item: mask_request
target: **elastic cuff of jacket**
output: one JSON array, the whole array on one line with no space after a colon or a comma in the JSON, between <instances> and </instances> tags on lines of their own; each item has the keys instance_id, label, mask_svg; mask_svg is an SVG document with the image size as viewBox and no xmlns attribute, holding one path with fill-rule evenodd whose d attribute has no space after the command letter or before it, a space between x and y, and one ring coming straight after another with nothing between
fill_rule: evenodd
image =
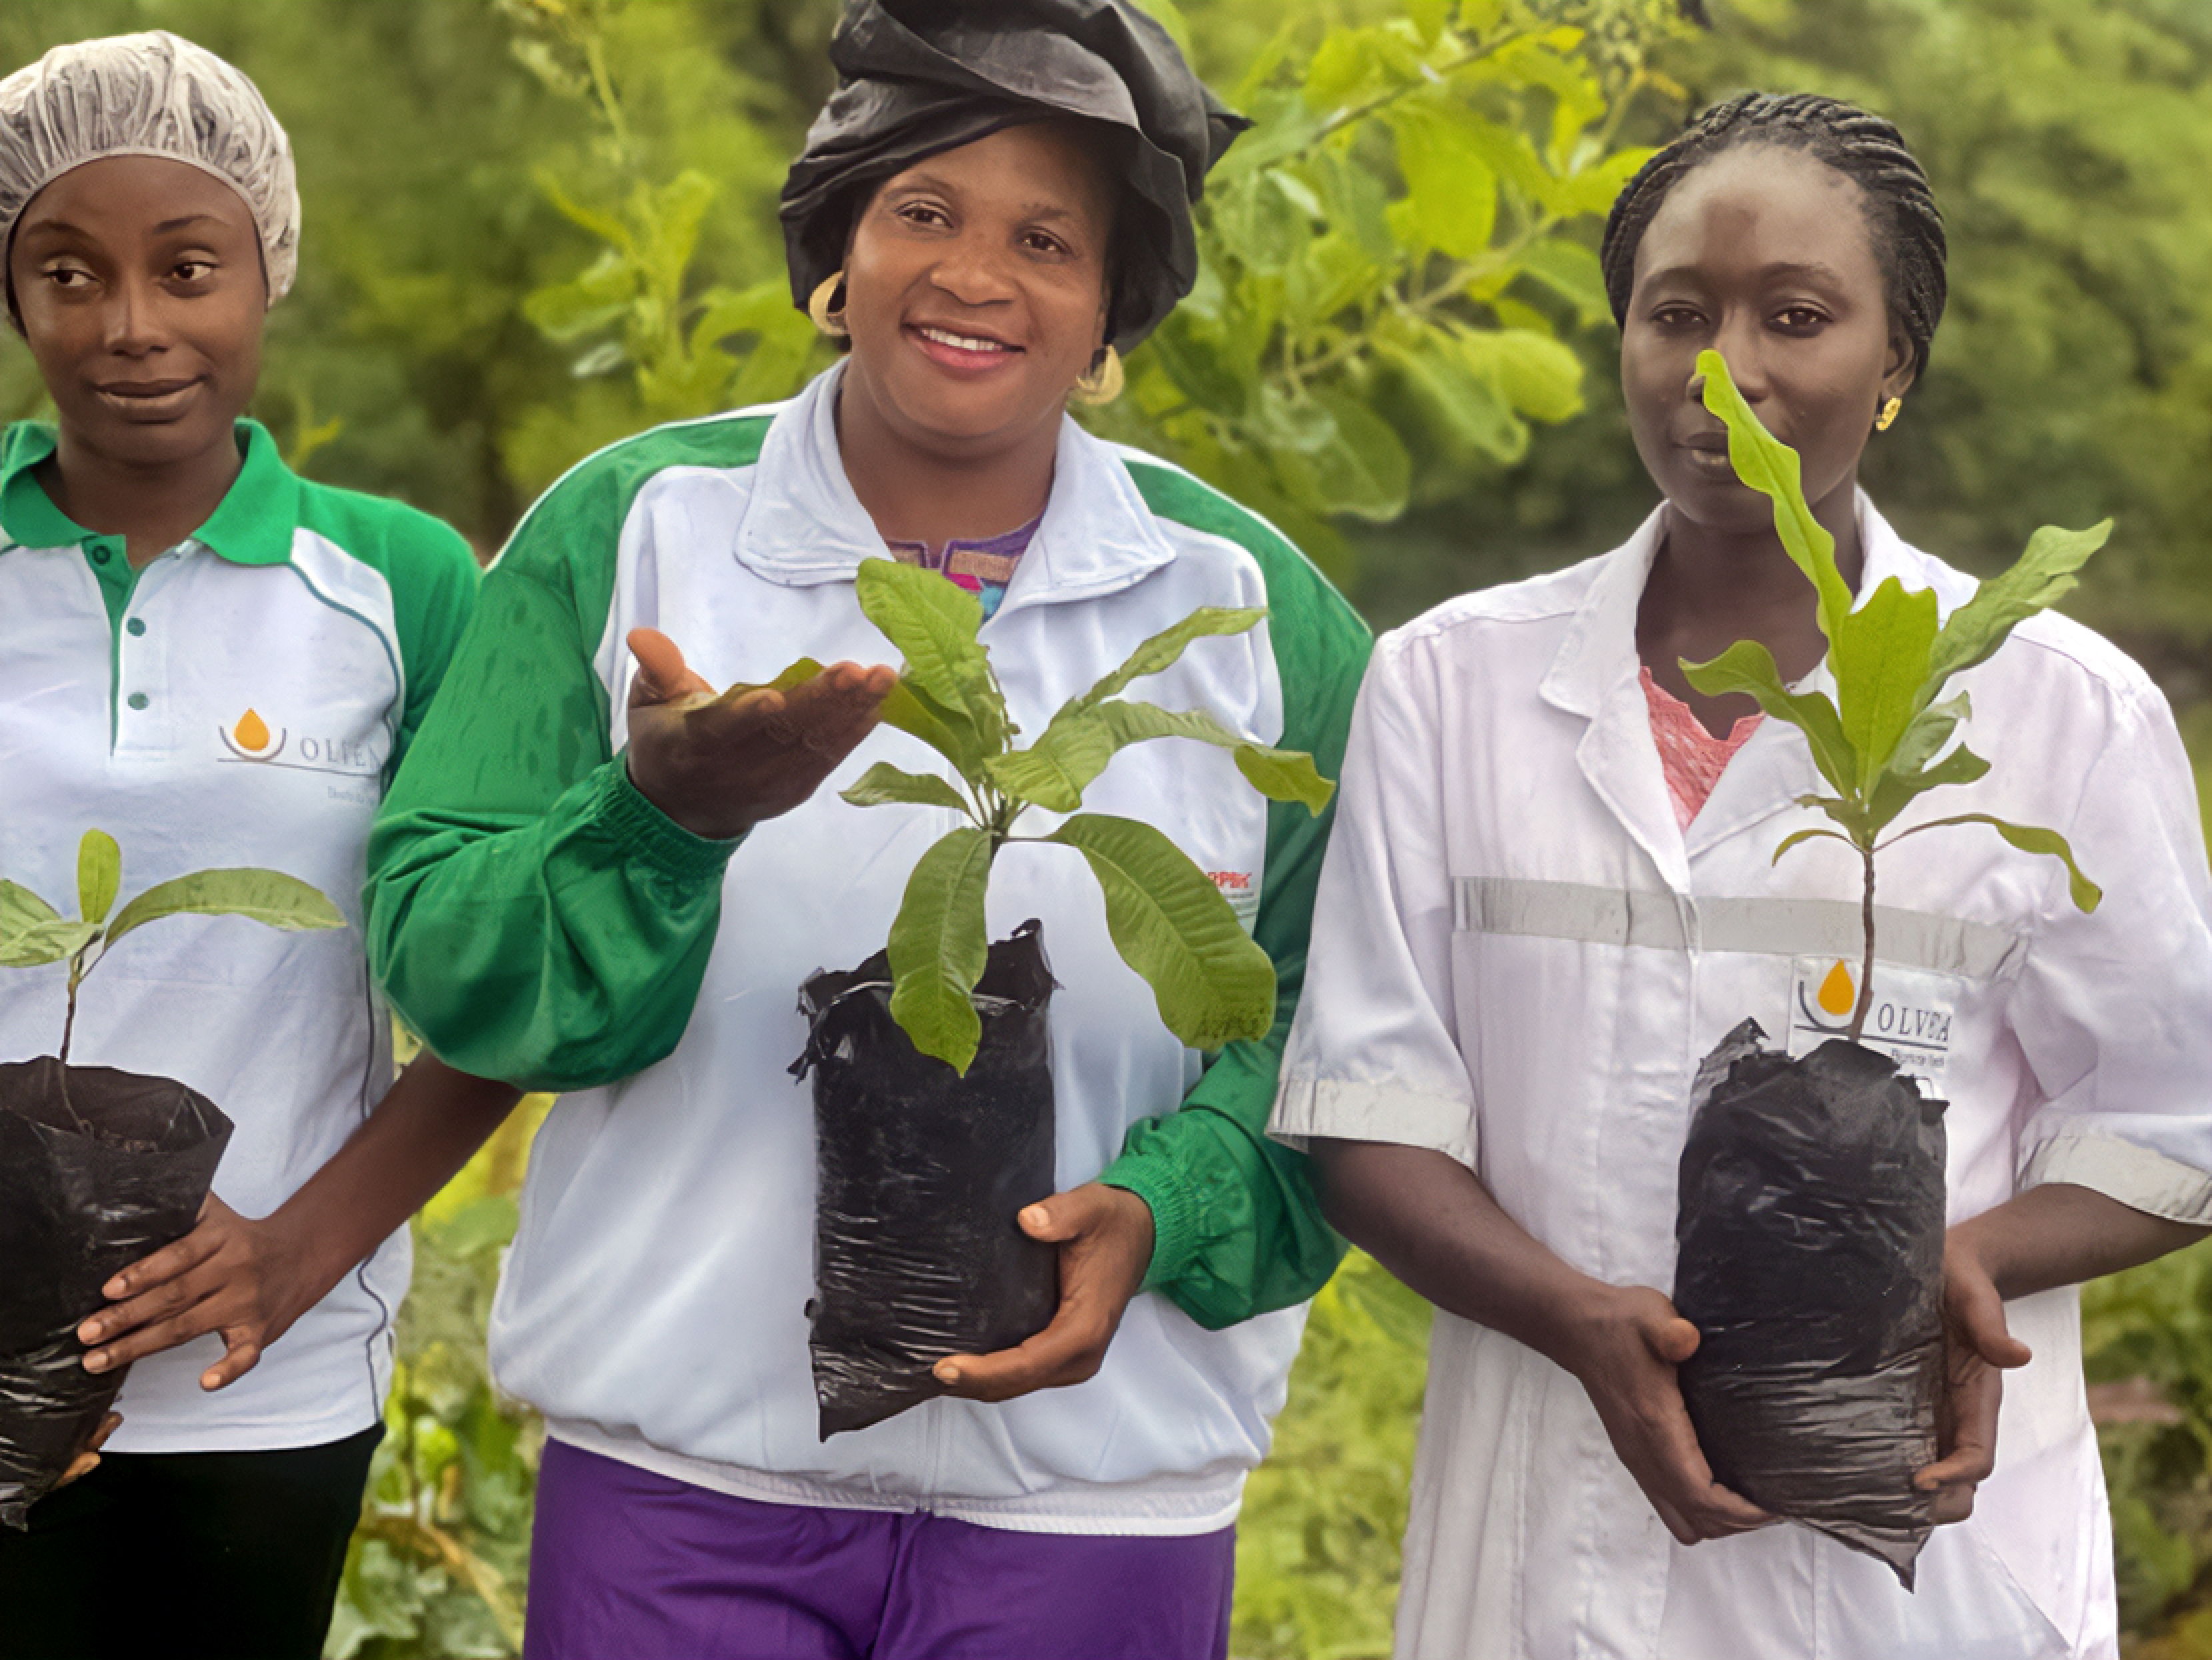
<instances>
[{"instance_id":1,"label":"elastic cuff of jacket","mask_svg":"<svg viewBox=\"0 0 2212 1660\"><path fill-rule=\"evenodd\" d=\"M1153 1252L1140 1290L1159 1290L1179 1280L1196 1260L1200 1243L1197 1202L1183 1175L1160 1158L1139 1154L1122 1154L1097 1177L1101 1183L1129 1191L1144 1200L1152 1213L1155 1231Z\"/></svg>"},{"instance_id":2,"label":"elastic cuff of jacket","mask_svg":"<svg viewBox=\"0 0 2212 1660\"><path fill-rule=\"evenodd\" d=\"M722 841L702 837L680 826L638 790L628 775L626 758L619 754L603 767L592 807L594 818L626 851L636 854L672 877L690 881L719 876L744 836Z\"/></svg>"}]
</instances>

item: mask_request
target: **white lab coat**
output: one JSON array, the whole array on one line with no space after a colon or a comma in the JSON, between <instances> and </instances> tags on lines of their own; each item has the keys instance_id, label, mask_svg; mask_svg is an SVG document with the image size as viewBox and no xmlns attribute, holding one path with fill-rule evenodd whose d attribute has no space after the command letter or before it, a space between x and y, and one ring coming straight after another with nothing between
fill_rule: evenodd
<instances>
[{"instance_id":1,"label":"white lab coat","mask_svg":"<svg viewBox=\"0 0 2212 1660\"><path fill-rule=\"evenodd\" d=\"M1677 828L1638 677L1634 617L1661 532L1657 513L1624 548L1570 570L1450 601L1381 642L1361 693L1273 1131L1431 1146L1470 1164L1507 1212L1574 1267L1613 1283L1672 1286L1678 1164L1696 1061L1747 1015L1800 1053L1819 1040L1819 982L1859 952L1855 855L1818 842L1769 862L1784 834L1823 821L1793 801L1820 786L1802 737L1768 721L1735 757L1687 831ZM2046 614L1961 681L1974 701L1968 741L1996 764L1984 781L1917 803L1917 818L1976 810L2063 830L2106 898L2091 916L2073 910L2059 863L2017 853L1983 826L1931 830L1882 861L1876 998L1901 1055L1948 1098L1950 1215L1955 1222L2041 1181L2075 1182L2177 1219L2212 1218L2212 890L2189 765L2164 699L2137 666L2085 628ZM1617 1457L1577 1382L1505 1335L1439 1313L1413 1488L1396 1642L1401 1660L1818 1657L1824 1660L2022 1660L2116 1654L2114 1591L2105 1490L2081 1377L2077 1294L2067 1288L2012 1303L2008 1317L2036 1359L2007 1378L1998 1463L1969 1523L1937 1529L1909 1595L1881 1564L1795 1525L1684 1548L1674 1543ZM1904 544L1863 498L1867 592L1892 574L1955 606L1974 582Z\"/></svg>"}]
</instances>

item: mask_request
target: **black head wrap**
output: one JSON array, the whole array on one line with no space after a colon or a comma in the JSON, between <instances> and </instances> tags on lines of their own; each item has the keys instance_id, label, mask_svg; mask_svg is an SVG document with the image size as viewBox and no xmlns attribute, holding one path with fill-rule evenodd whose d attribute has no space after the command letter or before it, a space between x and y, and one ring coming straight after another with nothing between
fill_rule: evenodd
<instances>
[{"instance_id":1,"label":"black head wrap","mask_svg":"<svg viewBox=\"0 0 2212 1660\"><path fill-rule=\"evenodd\" d=\"M1249 122L1224 108L1198 80L1162 27L1124 0L853 0L829 49L842 84L817 116L783 190L781 210L794 301L803 307L817 286L842 266L854 216L878 185L920 161L1019 124L1068 116L1099 124L1123 192L1110 268L1115 275L1107 337L1125 349L1142 339L1193 286L1198 266L1191 207L1200 197L1206 175Z\"/></svg>"}]
</instances>

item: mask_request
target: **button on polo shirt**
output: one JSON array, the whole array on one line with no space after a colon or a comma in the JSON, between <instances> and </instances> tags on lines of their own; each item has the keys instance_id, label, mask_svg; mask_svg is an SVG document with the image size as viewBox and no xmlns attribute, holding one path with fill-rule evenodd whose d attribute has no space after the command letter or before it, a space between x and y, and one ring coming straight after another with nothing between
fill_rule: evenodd
<instances>
[{"instance_id":1,"label":"button on polo shirt","mask_svg":"<svg viewBox=\"0 0 2212 1660\"><path fill-rule=\"evenodd\" d=\"M422 717L473 604L477 569L468 547L448 527L411 508L297 478L263 427L238 426L241 469L221 503L193 535L134 571L121 538L76 525L48 496L35 471L56 449L51 428L19 423L0 436L0 874L74 914L76 845L88 828L109 831L123 848L120 903L158 882L210 867L265 866L301 878L328 895L353 924L345 930L287 934L237 917L167 916L120 941L82 989L70 1060L180 1079L215 1100L237 1125L215 1179L216 1193L245 1215L267 1215L340 1146L390 1084L389 1023L370 989L357 920L368 834L386 777ZM196 1385L221 1345L212 1338L136 1364L118 1403L126 1422L110 1445L119 1451L240 1450L319 1444L378 1422L390 1370L391 1323L410 1278L403 1232L297 1323L245 1379L212 1396ZM0 971L0 1061L52 1053L61 1034L67 972L56 964Z\"/></svg>"}]
</instances>

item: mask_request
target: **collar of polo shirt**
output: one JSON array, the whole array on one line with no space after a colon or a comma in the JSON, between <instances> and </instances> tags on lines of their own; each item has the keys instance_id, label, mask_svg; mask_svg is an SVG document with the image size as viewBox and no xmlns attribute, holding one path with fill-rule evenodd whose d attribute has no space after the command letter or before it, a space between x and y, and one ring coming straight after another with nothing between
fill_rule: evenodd
<instances>
[{"instance_id":1,"label":"collar of polo shirt","mask_svg":"<svg viewBox=\"0 0 2212 1660\"><path fill-rule=\"evenodd\" d=\"M214 513L191 538L234 564L264 565L283 562L290 555L296 511L297 481L280 457L275 438L258 422L247 418L235 423L242 459L240 471ZM63 514L40 483L33 470L57 449L56 430L40 423L15 423L0 447L0 531L11 544L33 548L82 544L97 536Z\"/></svg>"}]
</instances>

